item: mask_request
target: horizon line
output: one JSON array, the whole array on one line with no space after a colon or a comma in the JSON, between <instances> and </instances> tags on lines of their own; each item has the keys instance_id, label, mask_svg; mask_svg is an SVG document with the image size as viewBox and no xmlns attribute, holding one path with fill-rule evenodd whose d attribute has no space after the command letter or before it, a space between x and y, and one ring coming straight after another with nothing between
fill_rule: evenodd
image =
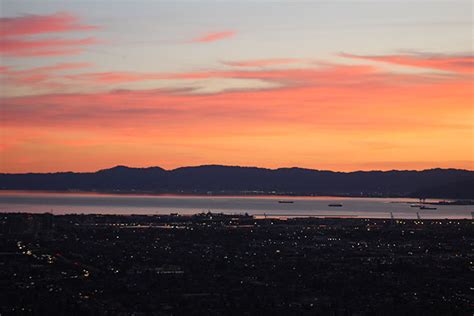
<instances>
[{"instance_id":1,"label":"horizon line","mask_svg":"<svg viewBox=\"0 0 474 316\"><path fill-rule=\"evenodd\" d=\"M396 171L403 172L401 171L410 172L420 172L434 170L453 170L474 172L474 169L468 169L449 167L445 168L441 167L436 167L420 169L376 169L364 170L358 169L350 171L344 171L324 169L316 169L293 166L291 167L282 167L272 168L255 166L237 165L213 164L190 165L167 169L156 165L155 166L141 167L133 167L119 164L108 168L98 169L94 171L74 171L70 170L66 171L54 171L36 172L32 171L20 172L0 172L0 174L8 175L31 174L47 174L70 173L95 173L109 170L117 168L138 169L149 169L158 168L168 172L174 171L180 169L189 168L212 167L242 168L251 169L259 169L275 171L286 169L299 169L303 170L324 172L343 173L372 172L391 172Z\"/></svg>"}]
</instances>

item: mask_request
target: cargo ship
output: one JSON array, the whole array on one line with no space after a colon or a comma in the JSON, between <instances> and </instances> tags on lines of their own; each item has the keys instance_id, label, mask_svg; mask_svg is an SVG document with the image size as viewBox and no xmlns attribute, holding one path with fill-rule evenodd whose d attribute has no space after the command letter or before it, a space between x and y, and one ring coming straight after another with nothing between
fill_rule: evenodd
<instances>
[{"instance_id":1,"label":"cargo ship","mask_svg":"<svg viewBox=\"0 0 474 316\"><path fill-rule=\"evenodd\" d=\"M437 208L433 207L424 206L420 206L420 210L437 210Z\"/></svg>"}]
</instances>

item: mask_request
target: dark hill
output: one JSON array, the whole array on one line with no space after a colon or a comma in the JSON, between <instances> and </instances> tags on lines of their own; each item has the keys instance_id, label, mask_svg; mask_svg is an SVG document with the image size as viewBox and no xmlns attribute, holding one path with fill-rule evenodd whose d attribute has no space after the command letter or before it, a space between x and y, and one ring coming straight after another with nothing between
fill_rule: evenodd
<instances>
[{"instance_id":1,"label":"dark hill","mask_svg":"<svg viewBox=\"0 0 474 316\"><path fill-rule=\"evenodd\" d=\"M420 196L440 198L444 198L460 200L465 199L472 199L474 195L473 193L474 189L474 179L471 179L453 182L445 184L431 186L420 190L414 193L415 196Z\"/></svg>"},{"instance_id":2,"label":"dark hill","mask_svg":"<svg viewBox=\"0 0 474 316\"><path fill-rule=\"evenodd\" d=\"M474 171L454 169L434 169L419 171L373 171L337 172L295 168L267 169L263 168L210 165L193 167L184 167L171 170L166 170L158 167L142 168L132 168L120 166L91 173L75 173L71 172L51 173L0 174L0 189L31 190L70 190L116 192L187 193L202 194L276 194L313 195L370 196L415 196L448 198L453 197L474 198Z\"/></svg>"}]
</instances>

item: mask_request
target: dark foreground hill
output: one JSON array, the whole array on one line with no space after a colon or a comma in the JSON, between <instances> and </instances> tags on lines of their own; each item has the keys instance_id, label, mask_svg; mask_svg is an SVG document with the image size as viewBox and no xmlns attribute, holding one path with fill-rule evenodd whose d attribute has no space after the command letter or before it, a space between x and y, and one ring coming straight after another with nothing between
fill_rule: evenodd
<instances>
[{"instance_id":1,"label":"dark foreground hill","mask_svg":"<svg viewBox=\"0 0 474 316\"><path fill-rule=\"evenodd\" d=\"M337 172L295 168L267 169L262 168L209 165L194 167L185 167L172 170L166 170L158 167L142 168L132 168L120 166L91 173L78 173L70 172L52 173L0 174L0 189L31 190L70 190L126 193L135 192L167 193L216 194L269 194L314 195L369 196L412 196L469 199L474 198L474 171L454 169L434 169L419 171L373 171Z\"/></svg>"}]
</instances>

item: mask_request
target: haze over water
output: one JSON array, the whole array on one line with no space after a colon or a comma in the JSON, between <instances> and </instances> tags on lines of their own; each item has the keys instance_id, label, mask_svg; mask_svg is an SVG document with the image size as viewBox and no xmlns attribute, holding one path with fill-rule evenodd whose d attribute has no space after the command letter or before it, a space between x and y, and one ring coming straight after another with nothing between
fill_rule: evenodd
<instances>
[{"instance_id":1,"label":"haze over water","mask_svg":"<svg viewBox=\"0 0 474 316\"><path fill-rule=\"evenodd\" d=\"M404 198L359 198L323 197L241 196L188 196L166 195L121 195L86 193L57 193L14 191L1 191L0 196L0 212L28 212L35 213L52 212L56 214L81 213L88 214L147 214L151 215L176 213L184 215L210 211L215 212L222 212L227 214L246 213L253 215L284 216L351 216L363 218L389 218L391 211L395 218L416 218L418 212L421 218L431 219L454 218L471 218L471 214L474 210L474 206L444 205L436 205L437 210L421 210L409 205L419 200ZM343 207L331 207L327 205L339 202ZM292 203L278 203L282 200L294 202Z\"/></svg>"}]
</instances>

